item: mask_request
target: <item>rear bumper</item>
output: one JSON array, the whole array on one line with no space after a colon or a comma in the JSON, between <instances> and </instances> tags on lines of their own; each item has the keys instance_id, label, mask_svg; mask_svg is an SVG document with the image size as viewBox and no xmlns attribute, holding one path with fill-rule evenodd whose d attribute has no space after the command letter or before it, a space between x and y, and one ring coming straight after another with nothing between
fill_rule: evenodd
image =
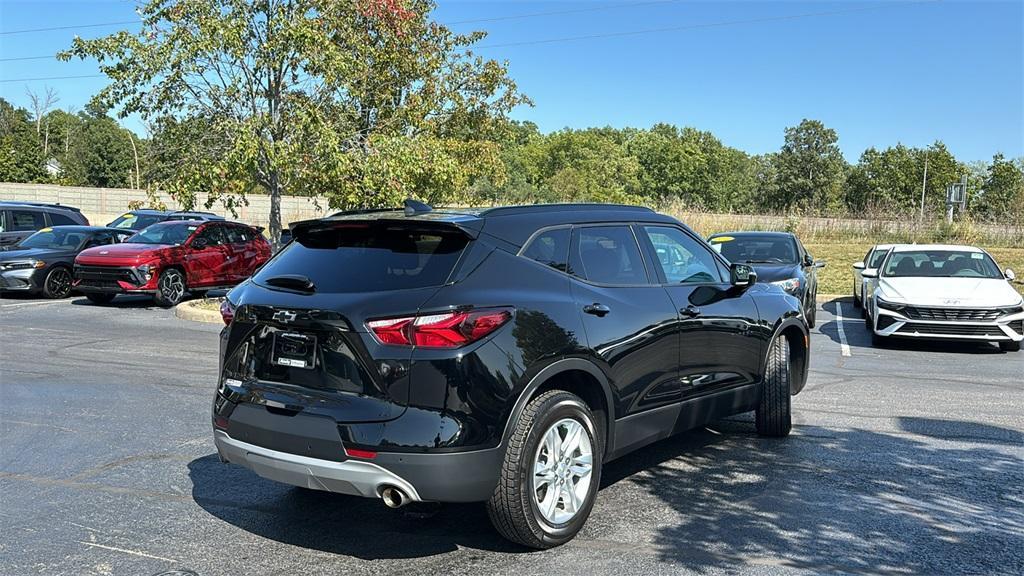
<instances>
[{"instance_id":1,"label":"rear bumper","mask_svg":"<svg viewBox=\"0 0 1024 576\"><path fill-rule=\"evenodd\" d=\"M400 488L413 501L460 502L477 502L489 499L496 488L504 451L499 448L461 452L431 453L380 453L371 461L351 458L340 462L308 457L261 447L234 439L225 430L214 430L214 440L222 461L244 466L264 478L287 484L313 489L378 499L384 488L390 486Z\"/></svg>"}]
</instances>

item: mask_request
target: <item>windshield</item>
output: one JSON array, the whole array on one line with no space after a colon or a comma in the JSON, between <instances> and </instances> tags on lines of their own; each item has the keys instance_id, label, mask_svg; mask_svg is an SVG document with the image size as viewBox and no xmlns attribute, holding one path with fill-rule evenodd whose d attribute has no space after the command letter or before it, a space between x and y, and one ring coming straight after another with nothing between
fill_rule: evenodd
<instances>
[{"instance_id":1,"label":"windshield","mask_svg":"<svg viewBox=\"0 0 1024 576\"><path fill-rule=\"evenodd\" d=\"M871 254L868 260L867 264L867 268L878 268L881 264L885 257L888 252L888 249L875 249Z\"/></svg>"},{"instance_id":2,"label":"windshield","mask_svg":"<svg viewBox=\"0 0 1024 576\"><path fill-rule=\"evenodd\" d=\"M263 285L272 277L284 275L301 275L309 278L319 292L345 293L419 288L441 285L447 280L467 243L467 239L461 232L451 229L416 229L405 226L392 226L380 224L358 223L316 232L299 235L255 275L254 280Z\"/></svg>"},{"instance_id":3,"label":"windshield","mask_svg":"<svg viewBox=\"0 0 1024 576\"><path fill-rule=\"evenodd\" d=\"M154 244L179 245L183 243L198 229L199 225L193 223L175 222L164 222L155 224L128 238L125 242L144 244Z\"/></svg>"},{"instance_id":4,"label":"windshield","mask_svg":"<svg viewBox=\"0 0 1024 576\"><path fill-rule=\"evenodd\" d=\"M127 229L140 230L158 222L165 220L164 216L158 215L126 213L108 224L108 227L123 229Z\"/></svg>"},{"instance_id":5,"label":"windshield","mask_svg":"<svg viewBox=\"0 0 1024 576\"><path fill-rule=\"evenodd\" d=\"M889 277L949 277L994 278L999 279L1003 277L993 259L984 252L942 250L915 250L917 251L894 252L885 263L882 276Z\"/></svg>"},{"instance_id":6,"label":"windshield","mask_svg":"<svg viewBox=\"0 0 1024 576\"><path fill-rule=\"evenodd\" d=\"M57 228L40 230L22 241L19 246L25 248L64 249L78 249L85 241L88 237L88 233L77 230L64 230Z\"/></svg>"},{"instance_id":7,"label":"windshield","mask_svg":"<svg viewBox=\"0 0 1024 576\"><path fill-rule=\"evenodd\" d=\"M709 241L714 249L731 262L752 264L761 263L784 264L794 264L798 262L796 244L792 238L785 236L766 235L762 236L753 235L733 236L724 235L711 237Z\"/></svg>"}]
</instances>

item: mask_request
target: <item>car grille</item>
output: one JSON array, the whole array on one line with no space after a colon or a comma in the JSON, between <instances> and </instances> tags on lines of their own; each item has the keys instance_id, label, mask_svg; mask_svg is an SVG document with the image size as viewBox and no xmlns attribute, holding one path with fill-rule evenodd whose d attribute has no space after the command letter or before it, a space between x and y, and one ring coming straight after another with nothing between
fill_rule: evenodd
<instances>
[{"instance_id":1,"label":"car grille","mask_svg":"<svg viewBox=\"0 0 1024 576\"><path fill-rule=\"evenodd\" d=\"M898 334L912 334L916 333L925 334L964 336L1001 336L1005 337L1005 333L997 326L958 325L944 324L929 324L909 322L900 327L896 332Z\"/></svg>"},{"instance_id":2,"label":"car grille","mask_svg":"<svg viewBox=\"0 0 1024 576\"><path fill-rule=\"evenodd\" d=\"M137 284L138 280L131 268L121 267L91 266L75 265L75 277L83 282L80 283L87 286L106 287L118 287L118 281L123 281Z\"/></svg>"},{"instance_id":3,"label":"car grille","mask_svg":"<svg viewBox=\"0 0 1024 576\"><path fill-rule=\"evenodd\" d=\"M1024 335L1024 319L1019 321L1013 322L1009 324L1010 328L1019 334Z\"/></svg>"},{"instance_id":4,"label":"car grille","mask_svg":"<svg viewBox=\"0 0 1024 576\"><path fill-rule=\"evenodd\" d=\"M998 309L977 309L924 307L908 306L902 312L906 317L917 320L962 321L969 321L973 322L982 321L992 321L1005 313Z\"/></svg>"}]
</instances>

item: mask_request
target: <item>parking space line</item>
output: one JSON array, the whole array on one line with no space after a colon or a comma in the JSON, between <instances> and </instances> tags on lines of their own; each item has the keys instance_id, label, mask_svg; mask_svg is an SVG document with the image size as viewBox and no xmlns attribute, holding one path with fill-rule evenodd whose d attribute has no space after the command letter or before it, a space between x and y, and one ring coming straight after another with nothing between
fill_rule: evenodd
<instances>
[{"instance_id":1,"label":"parking space line","mask_svg":"<svg viewBox=\"0 0 1024 576\"><path fill-rule=\"evenodd\" d=\"M846 337L844 327L844 321L842 311L842 302L837 300L836 303L836 315L837 329L841 345L841 354L845 357L851 357L851 352Z\"/></svg>"},{"instance_id":2,"label":"parking space line","mask_svg":"<svg viewBox=\"0 0 1024 576\"><path fill-rule=\"evenodd\" d=\"M0 304L0 308L10 308L26 306L50 305L59 303L67 301L65 300L50 300L48 301L25 302L10 304Z\"/></svg>"},{"instance_id":3,"label":"parking space line","mask_svg":"<svg viewBox=\"0 0 1024 576\"><path fill-rule=\"evenodd\" d=\"M90 542L80 541L78 542L87 546L100 548L113 551L119 552L152 559L159 560L171 563L176 563L176 560L153 555L142 552Z\"/></svg>"}]
</instances>

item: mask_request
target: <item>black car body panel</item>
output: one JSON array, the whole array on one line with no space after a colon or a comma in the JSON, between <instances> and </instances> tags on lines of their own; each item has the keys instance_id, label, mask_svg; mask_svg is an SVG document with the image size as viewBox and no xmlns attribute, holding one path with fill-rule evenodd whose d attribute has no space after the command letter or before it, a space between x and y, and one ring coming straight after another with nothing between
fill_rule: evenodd
<instances>
[{"instance_id":1,"label":"black car body panel","mask_svg":"<svg viewBox=\"0 0 1024 576\"><path fill-rule=\"evenodd\" d=\"M15 245L40 229L56 226L71 225L89 226L89 222L78 208L56 204L32 202L0 201L0 247Z\"/></svg>"},{"instance_id":2,"label":"black car body panel","mask_svg":"<svg viewBox=\"0 0 1024 576\"><path fill-rule=\"evenodd\" d=\"M148 209L129 210L109 223L107 227L137 231L156 223L171 220L187 220L208 221L213 220L224 221L224 217L211 212L195 211L175 211Z\"/></svg>"},{"instance_id":3,"label":"black car body panel","mask_svg":"<svg viewBox=\"0 0 1024 576\"><path fill-rule=\"evenodd\" d=\"M55 267L63 267L69 271L73 269L75 257L84 249L94 246L120 242L132 234L128 231L101 227L83 226L55 226L50 228L44 228L16 245L0 248L0 292L20 292L35 293L41 291L46 277ZM51 247L37 247L25 246L45 233L60 233L67 242L62 241Z\"/></svg>"},{"instance_id":4,"label":"black car body panel","mask_svg":"<svg viewBox=\"0 0 1024 576\"><path fill-rule=\"evenodd\" d=\"M295 239L257 273L226 296L235 316L221 334L221 381L215 396L213 421L222 458L248 465L244 451L307 454L341 469L354 464L348 449L372 451L372 463L386 471L390 482L408 481L420 500L477 501L491 497L512 427L531 397L556 384L583 397L601 422L600 445L608 459L722 416L755 408L771 339L783 333L800 352L794 355L794 371L807 373L807 328L798 300L769 285L735 286L729 282L729 264L680 222L644 208L595 205L559 205L468 211L412 213L370 210L291 224ZM401 289L364 290L380 272L358 263L359 269L331 268L316 253L303 265L303 250L327 249L353 225L368 237L389 234L461 235L465 245L443 280ZM379 318L402 317L433 318L469 310L510 310L507 322L481 338L455 349L384 344L369 326ZM707 279L682 285L667 278L657 260L665 257L646 239L644 226L668 227L702 254ZM584 251L630 250L632 286L598 281L603 260L587 260ZM275 342L284 332L313 347L306 356L301 345L289 358ZM427 266L421 257L419 263L403 264L405 272L387 269L397 283ZM311 442L286 440L299 429L308 429ZM331 418L337 427L337 443L322 423ZM264 469L268 476L297 484L306 480L280 476ZM349 488L345 491L366 495L374 490ZM795 378L792 393L798 392L804 380ZM273 439L258 428L282 432ZM532 251L536 242L548 251Z\"/></svg>"}]
</instances>

